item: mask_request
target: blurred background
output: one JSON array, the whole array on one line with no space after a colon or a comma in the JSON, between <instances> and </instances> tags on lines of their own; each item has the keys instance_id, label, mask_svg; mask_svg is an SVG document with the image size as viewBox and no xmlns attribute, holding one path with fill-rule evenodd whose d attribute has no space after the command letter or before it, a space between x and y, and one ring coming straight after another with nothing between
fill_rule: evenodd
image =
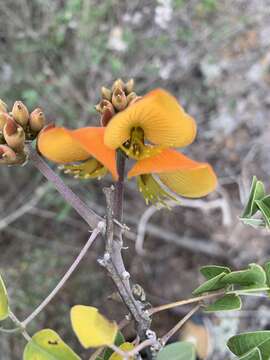
<instances>
[{"instance_id":1,"label":"blurred background","mask_svg":"<svg viewBox=\"0 0 270 360\"><path fill-rule=\"evenodd\" d=\"M132 228L125 241L124 257L133 280L143 286L151 303L156 305L189 297L202 279L199 274L199 267L207 264L225 264L238 269L252 262L262 263L270 258L269 234L243 226L238 219L254 173L270 186L269 116L270 106L270 0L144 0L105 0L0 0L0 97L11 106L15 100L23 100L31 110L38 106L43 108L49 120L72 127L99 123L94 106L100 99L100 86L110 86L116 78L135 78L137 93L142 94L156 87L164 87L173 93L187 110L197 120L199 132L196 141L185 152L194 159L211 162L221 180L218 191L202 201L184 201L182 206L150 213L132 181L126 184L125 222ZM88 237L88 227L31 165L18 168L0 167L0 270L7 285L13 312L21 319L26 318L55 285L73 260ZM80 354L85 356L70 327L69 310L73 304L87 304L100 307L105 315L120 321L126 312L120 302L113 300L113 286L95 260L102 252L104 244L98 243L83 261L79 269L52 302L29 326L30 334L44 327L54 328ZM267 303L261 299L254 298L244 302L245 311L202 318L212 338L212 354L208 348L208 359L221 360L226 358L226 339L237 332L249 329L267 329L270 321ZM109 184L110 180L79 182L65 175L61 175L75 192L100 214L104 215L104 198L101 187ZM6 360L21 360L25 340L19 336L0 333L0 358ZM161 336L189 309L183 308L159 314L152 324ZM141 219L139 235L137 225Z\"/></svg>"}]
</instances>

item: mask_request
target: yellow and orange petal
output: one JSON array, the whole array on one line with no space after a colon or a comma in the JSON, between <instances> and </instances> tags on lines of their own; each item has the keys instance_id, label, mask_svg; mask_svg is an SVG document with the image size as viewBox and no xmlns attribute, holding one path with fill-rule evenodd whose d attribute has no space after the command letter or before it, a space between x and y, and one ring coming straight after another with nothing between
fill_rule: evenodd
<instances>
[{"instance_id":1,"label":"yellow and orange petal","mask_svg":"<svg viewBox=\"0 0 270 360\"><path fill-rule=\"evenodd\" d=\"M87 128L82 128L75 130L70 131L72 138L78 142L82 147L86 151L98 160L108 169L109 169L115 179L118 179L117 167L116 162L116 152L104 145L104 135L105 127L85 127Z\"/></svg>"},{"instance_id":2,"label":"yellow and orange petal","mask_svg":"<svg viewBox=\"0 0 270 360\"><path fill-rule=\"evenodd\" d=\"M62 164L85 160L89 157L89 153L76 141L71 137L70 132L66 129L62 127L47 126L39 135L37 141L37 147L40 153L48 159L56 163Z\"/></svg>"},{"instance_id":3,"label":"yellow and orange petal","mask_svg":"<svg viewBox=\"0 0 270 360\"><path fill-rule=\"evenodd\" d=\"M197 162L171 149L162 150L162 153L151 158L144 159L137 162L129 172L127 177L138 176L144 174L157 174L164 185L165 185L173 192L184 197L195 198L204 196L215 190L217 183L217 178L210 164Z\"/></svg>"},{"instance_id":4,"label":"yellow and orange petal","mask_svg":"<svg viewBox=\"0 0 270 360\"><path fill-rule=\"evenodd\" d=\"M66 164L81 161L94 157L104 165L113 175L114 179L118 178L116 163L116 156L115 151L108 148L104 145L104 128L87 127L75 130L71 130L61 127L50 127L43 130L38 136L37 145L39 152L48 159L59 164Z\"/></svg>"},{"instance_id":5,"label":"yellow and orange petal","mask_svg":"<svg viewBox=\"0 0 270 360\"><path fill-rule=\"evenodd\" d=\"M165 90L161 89L157 89L147 94L140 100L131 105L125 110L120 112L113 117L106 128L105 132L104 141L107 146L113 149L117 149L130 138L131 129L138 127L143 129L145 138L147 140L153 144L168 147L181 147L186 146L193 142L196 135L196 125L194 120L183 109L175 98Z\"/></svg>"}]
</instances>

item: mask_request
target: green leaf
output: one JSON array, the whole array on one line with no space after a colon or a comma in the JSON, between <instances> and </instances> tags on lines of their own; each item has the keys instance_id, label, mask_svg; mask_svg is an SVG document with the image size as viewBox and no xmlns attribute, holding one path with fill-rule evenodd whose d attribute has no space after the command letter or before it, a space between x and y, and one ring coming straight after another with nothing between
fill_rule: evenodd
<instances>
[{"instance_id":1,"label":"green leaf","mask_svg":"<svg viewBox=\"0 0 270 360\"><path fill-rule=\"evenodd\" d=\"M249 332L237 335L230 338L227 344L229 348L235 355L240 356L247 355L256 348L260 351L262 360L268 360L270 356L270 331L258 331L256 332Z\"/></svg>"},{"instance_id":2,"label":"green leaf","mask_svg":"<svg viewBox=\"0 0 270 360\"><path fill-rule=\"evenodd\" d=\"M253 285L265 285L266 281L266 275L264 270L260 265L254 264L250 264L248 269L245 270L235 271L228 274L223 277L222 281L227 284L231 284L244 286Z\"/></svg>"},{"instance_id":3,"label":"green leaf","mask_svg":"<svg viewBox=\"0 0 270 360\"><path fill-rule=\"evenodd\" d=\"M157 360L195 360L196 358L196 353L195 348L193 344L189 342L175 342L177 343L170 344L166 346L159 352L157 356Z\"/></svg>"},{"instance_id":4,"label":"green leaf","mask_svg":"<svg viewBox=\"0 0 270 360\"><path fill-rule=\"evenodd\" d=\"M125 343L125 339L123 335L120 331L118 331L116 336L114 344L119 347L124 343ZM104 352L103 359L104 360L109 360L110 356L112 355L114 351L112 349L108 348L106 348Z\"/></svg>"},{"instance_id":5,"label":"green leaf","mask_svg":"<svg viewBox=\"0 0 270 360\"><path fill-rule=\"evenodd\" d=\"M200 268L200 271L203 276L208 280L209 280L224 272L225 273L230 273L231 270L227 267L214 265L208 265Z\"/></svg>"},{"instance_id":6,"label":"green leaf","mask_svg":"<svg viewBox=\"0 0 270 360\"><path fill-rule=\"evenodd\" d=\"M265 221L262 219L243 218L240 218L240 219L244 224L249 225L256 229L259 228L264 228L266 225Z\"/></svg>"},{"instance_id":7,"label":"green leaf","mask_svg":"<svg viewBox=\"0 0 270 360\"><path fill-rule=\"evenodd\" d=\"M193 291L193 295L199 295L203 293L220 289L224 288L226 285L220 280L224 280L223 279L226 274L227 273L223 272L213 278L205 282L196 289Z\"/></svg>"},{"instance_id":8,"label":"green leaf","mask_svg":"<svg viewBox=\"0 0 270 360\"><path fill-rule=\"evenodd\" d=\"M8 297L5 285L1 275L0 276L0 321L4 320L5 319L9 316L9 304Z\"/></svg>"},{"instance_id":9,"label":"green leaf","mask_svg":"<svg viewBox=\"0 0 270 360\"><path fill-rule=\"evenodd\" d=\"M240 358L238 359L241 360L262 360L262 358L260 350L257 348L256 348L250 352L247 354L246 354Z\"/></svg>"},{"instance_id":10,"label":"green leaf","mask_svg":"<svg viewBox=\"0 0 270 360\"><path fill-rule=\"evenodd\" d=\"M32 338L27 344L25 348L23 356L23 360L80 360L80 358L60 337L56 332L50 329L43 329L35 334Z\"/></svg>"},{"instance_id":11,"label":"green leaf","mask_svg":"<svg viewBox=\"0 0 270 360\"><path fill-rule=\"evenodd\" d=\"M242 218L248 218L254 215L258 210L258 205L256 204L256 200L260 200L265 196L265 192L264 185L262 182L257 180L256 176L253 177L253 178L251 187L248 201L246 206L241 217Z\"/></svg>"},{"instance_id":12,"label":"green leaf","mask_svg":"<svg viewBox=\"0 0 270 360\"><path fill-rule=\"evenodd\" d=\"M266 275L266 282L269 287L270 285L270 261L269 261L265 263L264 266L265 271Z\"/></svg>"},{"instance_id":13,"label":"green leaf","mask_svg":"<svg viewBox=\"0 0 270 360\"><path fill-rule=\"evenodd\" d=\"M240 310L242 306L241 298L237 295L233 294L228 294L217 300L212 304L208 306L205 310L205 312L212 312L223 311Z\"/></svg>"},{"instance_id":14,"label":"green leaf","mask_svg":"<svg viewBox=\"0 0 270 360\"><path fill-rule=\"evenodd\" d=\"M260 200L256 200L256 203L262 214L266 223L267 227L270 227L270 195L266 196Z\"/></svg>"}]
</instances>

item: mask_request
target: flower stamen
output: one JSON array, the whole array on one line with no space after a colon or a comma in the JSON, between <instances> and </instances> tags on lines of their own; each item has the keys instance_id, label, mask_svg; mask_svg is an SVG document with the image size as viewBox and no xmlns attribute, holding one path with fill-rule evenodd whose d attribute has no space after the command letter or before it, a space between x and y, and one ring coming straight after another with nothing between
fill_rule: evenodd
<instances>
[{"instance_id":1,"label":"flower stamen","mask_svg":"<svg viewBox=\"0 0 270 360\"><path fill-rule=\"evenodd\" d=\"M124 143L121 147L122 151L130 158L136 160L141 160L158 154L164 149L160 146L154 146L149 144L145 144L144 133L143 129L139 127L135 127L131 129L130 139Z\"/></svg>"}]
</instances>

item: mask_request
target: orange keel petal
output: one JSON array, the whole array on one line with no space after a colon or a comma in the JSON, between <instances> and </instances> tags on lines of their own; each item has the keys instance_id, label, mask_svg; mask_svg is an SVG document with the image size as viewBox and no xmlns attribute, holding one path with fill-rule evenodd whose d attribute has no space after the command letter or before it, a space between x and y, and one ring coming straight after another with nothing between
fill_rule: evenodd
<instances>
[{"instance_id":1,"label":"orange keel petal","mask_svg":"<svg viewBox=\"0 0 270 360\"><path fill-rule=\"evenodd\" d=\"M39 135L37 141L37 147L40 153L45 157L54 162L63 164L77 161L81 161L89 158L89 153L83 148L80 145L76 140L71 137L68 130L62 127L46 127Z\"/></svg>"},{"instance_id":2,"label":"orange keel petal","mask_svg":"<svg viewBox=\"0 0 270 360\"><path fill-rule=\"evenodd\" d=\"M105 127L85 127L87 128L82 128L75 130L69 131L70 136L79 143L81 147L99 161L112 173L113 177L117 180L118 176L116 164L116 154L115 150L110 149L104 145L104 135Z\"/></svg>"},{"instance_id":3,"label":"orange keel petal","mask_svg":"<svg viewBox=\"0 0 270 360\"><path fill-rule=\"evenodd\" d=\"M197 162L174 150L168 149L164 149L159 155L138 161L128 173L128 177L136 176L144 174L158 174L163 183L174 192L182 196L189 197L199 197L204 196L213 191L217 185L217 178L210 164Z\"/></svg>"},{"instance_id":4,"label":"orange keel petal","mask_svg":"<svg viewBox=\"0 0 270 360\"><path fill-rule=\"evenodd\" d=\"M137 176L143 174L159 173L168 172L172 172L181 169L187 169L196 167L199 163L176 151L171 149L164 149L161 153L155 156L143 159L144 160L137 161L133 168L129 171L128 176L129 177Z\"/></svg>"},{"instance_id":5,"label":"orange keel petal","mask_svg":"<svg viewBox=\"0 0 270 360\"><path fill-rule=\"evenodd\" d=\"M107 146L113 149L119 148L123 143L129 139L132 128L139 127L144 130L145 138L153 144L169 147L181 147L189 145L194 140L196 133L196 126L195 122L183 109L174 97L164 90L160 89L156 89L148 94L125 110L120 112L113 117L106 128L104 141Z\"/></svg>"}]
</instances>

